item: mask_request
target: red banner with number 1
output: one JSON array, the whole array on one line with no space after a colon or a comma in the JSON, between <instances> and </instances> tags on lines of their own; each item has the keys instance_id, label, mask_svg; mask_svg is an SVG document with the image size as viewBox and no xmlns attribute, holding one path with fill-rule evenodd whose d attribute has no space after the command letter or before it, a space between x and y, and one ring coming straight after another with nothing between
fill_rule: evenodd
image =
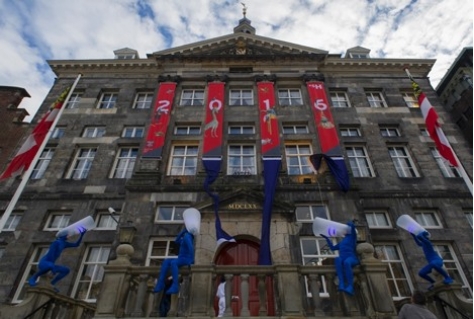
<instances>
[{"instance_id":1,"label":"red banner with number 1","mask_svg":"<svg viewBox=\"0 0 474 319\"><path fill-rule=\"evenodd\" d=\"M261 142L262 148L262 156L265 157L281 156L279 133L279 128L275 106L274 89L273 82L262 81L257 83L258 91L258 99L260 114Z\"/></svg>"}]
</instances>

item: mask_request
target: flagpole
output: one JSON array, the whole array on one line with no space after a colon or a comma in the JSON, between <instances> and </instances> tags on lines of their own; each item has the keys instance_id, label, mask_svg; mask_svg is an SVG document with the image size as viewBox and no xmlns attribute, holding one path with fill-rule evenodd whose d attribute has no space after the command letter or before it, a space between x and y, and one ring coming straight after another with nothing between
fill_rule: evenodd
<instances>
[{"instance_id":1,"label":"flagpole","mask_svg":"<svg viewBox=\"0 0 474 319\"><path fill-rule=\"evenodd\" d=\"M472 197L473 193L473 184L463 165L459 159L456 153L450 143L448 139L446 138L447 145L451 149L457 164L459 165L455 167L459 170L463 179L471 194ZM409 68L405 68L405 71L407 75L411 81L416 83L413 78L408 69ZM445 136L445 135L441 127L438 126L438 128L443 135Z\"/></svg>"},{"instance_id":2,"label":"flagpole","mask_svg":"<svg viewBox=\"0 0 474 319\"><path fill-rule=\"evenodd\" d=\"M57 114L48 132L29 166L27 170L24 174L20 183L8 205L0 220L0 233L2 232L5 225L12 212L18 201L35 167L37 162L48 142L51 135L55 128L57 123L61 116L65 107L69 100L71 95L75 88L81 77L79 73L76 79L68 93L68 94Z\"/></svg>"}]
</instances>

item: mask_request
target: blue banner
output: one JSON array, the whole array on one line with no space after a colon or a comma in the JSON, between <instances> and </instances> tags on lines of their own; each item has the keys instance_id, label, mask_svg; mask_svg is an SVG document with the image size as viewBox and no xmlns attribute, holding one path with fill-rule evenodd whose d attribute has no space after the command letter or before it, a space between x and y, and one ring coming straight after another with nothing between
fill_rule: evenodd
<instances>
[{"instance_id":1,"label":"blue banner","mask_svg":"<svg viewBox=\"0 0 474 319\"><path fill-rule=\"evenodd\" d=\"M329 169L333 175L338 185L343 192L348 192L350 185L350 181L348 171L343 157L339 156L338 157L334 156L329 156L325 154L314 154L310 156L310 161L313 167L317 172L320 170L323 159L325 161Z\"/></svg>"}]
</instances>

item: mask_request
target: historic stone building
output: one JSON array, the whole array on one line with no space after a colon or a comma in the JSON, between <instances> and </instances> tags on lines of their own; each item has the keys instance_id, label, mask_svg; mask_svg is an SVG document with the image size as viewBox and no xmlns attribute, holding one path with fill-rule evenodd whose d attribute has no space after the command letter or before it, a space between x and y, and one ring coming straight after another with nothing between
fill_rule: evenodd
<instances>
[{"instance_id":1,"label":"historic stone building","mask_svg":"<svg viewBox=\"0 0 474 319\"><path fill-rule=\"evenodd\" d=\"M224 274L229 286L227 316L329 317L396 318L397 309L415 289L426 290L429 284L416 275L426 263L423 253L406 230L396 227L397 218L406 213L414 218L431 233L431 239L456 283L446 287L439 279L430 295L429 307L442 318L456 318L457 310L472 315L472 195L456 168L450 167L441 159L425 129L425 123L404 68L407 67L438 112L443 129L471 178L473 157L455 123L450 121L427 77L435 61L427 59L401 59L371 58L369 49L358 47L348 49L345 56L257 35L248 18L242 18L232 34L148 54L145 59L129 48L117 50L113 59L48 61L58 78L37 115L35 123L55 99L82 74L45 149L53 155L39 161L35 176L29 181L10 217L19 222L0 233L4 253L0 261L0 313L26 315L43 305L35 315L49 311L68 312L67 318L104 318L157 316L157 298L151 291L162 260L176 253L173 247L174 236L183 228L182 212L192 206L201 212L201 232L195 239L195 265L181 269L182 280L179 297L173 298L170 316L215 317L215 292L219 277ZM355 267L355 296L337 291L333 253L322 238L312 233L312 221L318 216L342 223L357 220L361 266ZM98 227L86 233L81 247L67 250L59 261L72 270L59 286L61 293L56 295L48 286L47 276L34 288L28 288L26 282L58 230L91 214ZM343 192L330 171L314 174L308 156L323 152L326 141L320 134L325 128L336 129L350 181L349 191ZM210 154L222 160L220 172L210 190L219 196L219 216L223 230L237 241L217 246L213 200L203 188L206 172L201 159ZM261 216L270 195L265 182L264 160L281 156L282 161L274 183L275 193L270 205L270 219ZM4 210L21 180L13 179L0 183L0 209ZM267 220L271 265L258 265L262 237L262 224ZM206 139L222 134L221 152L206 151ZM323 96L314 100L315 89Z\"/></svg>"}]
</instances>

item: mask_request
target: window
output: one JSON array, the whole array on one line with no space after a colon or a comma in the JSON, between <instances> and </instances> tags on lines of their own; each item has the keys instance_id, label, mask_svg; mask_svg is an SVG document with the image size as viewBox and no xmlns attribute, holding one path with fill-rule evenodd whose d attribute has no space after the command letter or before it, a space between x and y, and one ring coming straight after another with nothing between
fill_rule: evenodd
<instances>
[{"instance_id":1,"label":"window","mask_svg":"<svg viewBox=\"0 0 474 319\"><path fill-rule=\"evenodd\" d=\"M77 93L75 92L71 94L70 98L67 103L65 108L70 109L78 108L81 100L82 96L83 93Z\"/></svg>"},{"instance_id":2,"label":"window","mask_svg":"<svg viewBox=\"0 0 474 319\"><path fill-rule=\"evenodd\" d=\"M457 177L461 177L461 175L457 167L451 166L450 163L441 156L436 148L430 148L433 157L437 163L444 177L449 178Z\"/></svg>"},{"instance_id":3,"label":"window","mask_svg":"<svg viewBox=\"0 0 474 319\"><path fill-rule=\"evenodd\" d=\"M171 258L177 258L177 251L174 247L174 238L162 238L158 239L152 239L149 244L146 262L145 266L160 266L164 259Z\"/></svg>"},{"instance_id":4,"label":"window","mask_svg":"<svg viewBox=\"0 0 474 319\"><path fill-rule=\"evenodd\" d=\"M228 131L229 134L232 135L240 135L251 134L255 134L255 130L254 126L229 126Z\"/></svg>"},{"instance_id":5,"label":"window","mask_svg":"<svg viewBox=\"0 0 474 319\"><path fill-rule=\"evenodd\" d=\"M106 131L105 128L106 127L86 127L83 132L82 137L89 138L98 138L104 136Z\"/></svg>"},{"instance_id":6,"label":"window","mask_svg":"<svg viewBox=\"0 0 474 319\"><path fill-rule=\"evenodd\" d=\"M229 145L228 152L228 165L227 169L228 175L256 175L256 160L255 147L252 145Z\"/></svg>"},{"instance_id":7,"label":"window","mask_svg":"<svg viewBox=\"0 0 474 319\"><path fill-rule=\"evenodd\" d=\"M364 53L350 53L350 57L356 59L364 59L369 58L369 55Z\"/></svg>"},{"instance_id":8,"label":"window","mask_svg":"<svg viewBox=\"0 0 474 319\"><path fill-rule=\"evenodd\" d=\"M284 106L290 106L303 105L302 97L301 92L299 89L279 89L278 92L279 105Z\"/></svg>"},{"instance_id":9,"label":"window","mask_svg":"<svg viewBox=\"0 0 474 319\"><path fill-rule=\"evenodd\" d=\"M442 228L441 222L440 222L436 213L434 212L426 211L424 212L415 212L415 220L422 226L427 229L438 228Z\"/></svg>"},{"instance_id":10,"label":"window","mask_svg":"<svg viewBox=\"0 0 474 319\"><path fill-rule=\"evenodd\" d=\"M375 175L369 158L366 151L365 147L361 146L355 146L351 147L345 147L350 166L354 177L374 177Z\"/></svg>"},{"instance_id":11,"label":"window","mask_svg":"<svg viewBox=\"0 0 474 319\"><path fill-rule=\"evenodd\" d=\"M403 92L402 95L407 107L412 108L419 108L418 100L417 99L413 93Z\"/></svg>"},{"instance_id":12,"label":"window","mask_svg":"<svg viewBox=\"0 0 474 319\"><path fill-rule=\"evenodd\" d=\"M116 59L135 59L135 54L119 54L121 55L116 55Z\"/></svg>"},{"instance_id":13,"label":"window","mask_svg":"<svg viewBox=\"0 0 474 319\"><path fill-rule=\"evenodd\" d=\"M204 90L186 89L188 90L183 90L182 93L180 105L187 106L200 106L204 105Z\"/></svg>"},{"instance_id":14,"label":"window","mask_svg":"<svg viewBox=\"0 0 474 319\"><path fill-rule=\"evenodd\" d=\"M41 258L45 255L49 248L48 246L38 246L34 251L29 261L21 279L12 301L14 303L19 303L25 298L26 294L26 290L29 286L27 282L30 277L37 271L37 266Z\"/></svg>"},{"instance_id":15,"label":"window","mask_svg":"<svg viewBox=\"0 0 474 319\"><path fill-rule=\"evenodd\" d=\"M284 125L283 128L283 134L306 134L310 131L308 131L308 127L305 125Z\"/></svg>"},{"instance_id":16,"label":"window","mask_svg":"<svg viewBox=\"0 0 474 319\"><path fill-rule=\"evenodd\" d=\"M144 135L144 128L142 127L125 127L122 132L122 137L127 138L142 138Z\"/></svg>"},{"instance_id":17,"label":"window","mask_svg":"<svg viewBox=\"0 0 474 319\"><path fill-rule=\"evenodd\" d=\"M300 206L296 207L296 211L295 212L296 216L296 220L300 222L311 222L311 224L316 217L327 219L329 219L328 210L327 212L327 207L323 205L311 205L307 206Z\"/></svg>"},{"instance_id":18,"label":"window","mask_svg":"<svg viewBox=\"0 0 474 319\"><path fill-rule=\"evenodd\" d=\"M472 229L473 227L473 214L472 209L471 211L467 211L464 213L468 221L468 222Z\"/></svg>"},{"instance_id":19,"label":"window","mask_svg":"<svg viewBox=\"0 0 474 319\"><path fill-rule=\"evenodd\" d=\"M94 148L82 148L77 151L75 160L74 160L70 174L70 178L78 180L87 178L89 172L91 168L92 162L98 149Z\"/></svg>"},{"instance_id":20,"label":"window","mask_svg":"<svg viewBox=\"0 0 474 319\"><path fill-rule=\"evenodd\" d=\"M387 273L386 275L393 300L399 300L410 297L413 286L410 280L406 266L401 253L399 247L395 245L388 245L375 244L374 247L377 258L388 265Z\"/></svg>"},{"instance_id":21,"label":"window","mask_svg":"<svg viewBox=\"0 0 474 319\"><path fill-rule=\"evenodd\" d=\"M382 127L381 126L380 131L381 136L386 137L399 137L400 135L399 131L397 128L393 127Z\"/></svg>"},{"instance_id":22,"label":"window","mask_svg":"<svg viewBox=\"0 0 474 319\"><path fill-rule=\"evenodd\" d=\"M287 166L288 175L300 175L311 174L312 170L309 161L309 157L312 153L311 146L304 144L295 144L293 145L285 145L285 149Z\"/></svg>"},{"instance_id":23,"label":"window","mask_svg":"<svg viewBox=\"0 0 474 319\"><path fill-rule=\"evenodd\" d=\"M68 226L70 221L71 213L67 212L54 212L49 214L48 219L45 225L44 230L47 231L58 231L63 228Z\"/></svg>"},{"instance_id":24,"label":"window","mask_svg":"<svg viewBox=\"0 0 474 319\"><path fill-rule=\"evenodd\" d=\"M382 228L392 228L390 220L388 215L386 211L369 211L371 212L366 212L365 215L369 228L373 229Z\"/></svg>"},{"instance_id":25,"label":"window","mask_svg":"<svg viewBox=\"0 0 474 319\"><path fill-rule=\"evenodd\" d=\"M176 126L175 129L175 135L200 135L201 133L201 127L199 126Z\"/></svg>"},{"instance_id":26,"label":"window","mask_svg":"<svg viewBox=\"0 0 474 319\"><path fill-rule=\"evenodd\" d=\"M463 293L466 298L472 300L472 288L463 271L460 265L456 255L451 245L445 244L438 244L433 246L436 252L440 255L444 262L444 267L448 273L451 278L456 282L461 284Z\"/></svg>"},{"instance_id":27,"label":"window","mask_svg":"<svg viewBox=\"0 0 474 319\"><path fill-rule=\"evenodd\" d=\"M99 109L107 109L114 108L116 104L117 95L114 93L103 93L100 99L98 106Z\"/></svg>"},{"instance_id":28,"label":"window","mask_svg":"<svg viewBox=\"0 0 474 319\"><path fill-rule=\"evenodd\" d=\"M168 171L168 175L182 176L185 175L196 175L197 164L198 146L192 145L174 145L172 151L170 165Z\"/></svg>"},{"instance_id":29,"label":"window","mask_svg":"<svg viewBox=\"0 0 474 319\"><path fill-rule=\"evenodd\" d=\"M347 94L344 92L330 92L330 97L332 104L333 107L336 108L345 108L350 107L349 99L347 98Z\"/></svg>"},{"instance_id":30,"label":"window","mask_svg":"<svg viewBox=\"0 0 474 319\"><path fill-rule=\"evenodd\" d=\"M160 223L163 222L176 222L183 223L183 211L189 207L177 206L159 206L157 210L155 221Z\"/></svg>"},{"instance_id":31,"label":"window","mask_svg":"<svg viewBox=\"0 0 474 319\"><path fill-rule=\"evenodd\" d=\"M46 170L49 165L50 162L54 155L55 149L53 148L45 148L42 152L33 170L31 175L31 179L40 179L43 177Z\"/></svg>"},{"instance_id":32,"label":"window","mask_svg":"<svg viewBox=\"0 0 474 319\"><path fill-rule=\"evenodd\" d=\"M2 231L14 231L21 220L22 214L18 213L12 213L8 218L4 226Z\"/></svg>"},{"instance_id":33,"label":"window","mask_svg":"<svg viewBox=\"0 0 474 319\"><path fill-rule=\"evenodd\" d=\"M82 262L78 277L73 290L75 298L88 302L96 302L101 286L104 275L104 267L107 263L110 252L110 247L104 246L92 246L87 248L85 256Z\"/></svg>"},{"instance_id":34,"label":"window","mask_svg":"<svg viewBox=\"0 0 474 319\"><path fill-rule=\"evenodd\" d=\"M100 212L97 217L96 222L97 227L94 229L99 230L116 230L120 219L120 217L117 213L112 216L109 212Z\"/></svg>"},{"instance_id":35,"label":"window","mask_svg":"<svg viewBox=\"0 0 474 319\"><path fill-rule=\"evenodd\" d=\"M125 178L127 179L131 177L133 172L138 152L138 148L120 148L117 155L114 166L112 178L121 178L121 179Z\"/></svg>"},{"instance_id":36,"label":"window","mask_svg":"<svg viewBox=\"0 0 474 319\"><path fill-rule=\"evenodd\" d=\"M378 92L366 92L366 96L368 101L370 105L370 107L378 108L379 107L387 107L387 106L384 100L382 93Z\"/></svg>"},{"instance_id":37,"label":"window","mask_svg":"<svg viewBox=\"0 0 474 319\"><path fill-rule=\"evenodd\" d=\"M50 138L53 139L59 139L63 137L65 132L65 128L63 127L55 127L52 133Z\"/></svg>"},{"instance_id":38,"label":"window","mask_svg":"<svg viewBox=\"0 0 474 319\"><path fill-rule=\"evenodd\" d=\"M429 137L429 134L426 128L420 128L420 135L425 137Z\"/></svg>"},{"instance_id":39,"label":"window","mask_svg":"<svg viewBox=\"0 0 474 319\"><path fill-rule=\"evenodd\" d=\"M407 178L408 177L419 177L418 173L411 158L408 153L405 147L388 147L389 154L395 167L397 173L399 177Z\"/></svg>"},{"instance_id":40,"label":"window","mask_svg":"<svg viewBox=\"0 0 474 319\"><path fill-rule=\"evenodd\" d=\"M229 103L231 106L243 106L254 105L253 96L253 91L249 89L242 89L238 90L234 89L230 90L230 94Z\"/></svg>"},{"instance_id":41,"label":"window","mask_svg":"<svg viewBox=\"0 0 474 319\"><path fill-rule=\"evenodd\" d=\"M359 128L355 128L348 127L344 128L340 128L340 133L342 137L359 137L361 136L361 132L360 132Z\"/></svg>"},{"instance_id":42,"label":"window","mask_svg":"<svg viewBox=\"0 0 474 319\"><path fill-rule=\"evenodd\" d=\"M134 100L133 108L138 109L149 109L151 106L152 101L153 97L153 93L146 92L148 93L137 93L135 97L135 102Z\"/></svg>"}]
</instances>

